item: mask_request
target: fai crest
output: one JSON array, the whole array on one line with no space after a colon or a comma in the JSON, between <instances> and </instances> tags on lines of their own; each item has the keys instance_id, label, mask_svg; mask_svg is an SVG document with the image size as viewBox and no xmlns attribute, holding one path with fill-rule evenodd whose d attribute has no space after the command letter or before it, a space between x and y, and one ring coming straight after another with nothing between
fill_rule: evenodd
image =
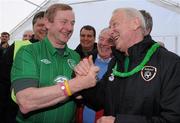
<instances>
[{"instance_id":1,"label":"fai crest","mask_svg":"<svg viewBox=\"0 0 180 123\"><path fill-rule=\"evenodd\" d=\"M141 70L141 74L142 78L146 81L149 81L153 79L155 76L157 72L157 68L156 68L152 66L143 66L145 67Z\"/></svg>"},{"instance_id":2,"label":"fai crest","mask_svg":"<svg viewBox=\"0 0 180 123\"><path fill-rule=\"evenodd\" d=\"M76 65L77 65L75 60L71 59L68 59L67 62L69 66L73 71Z\"/></svg>"}]
</instances>

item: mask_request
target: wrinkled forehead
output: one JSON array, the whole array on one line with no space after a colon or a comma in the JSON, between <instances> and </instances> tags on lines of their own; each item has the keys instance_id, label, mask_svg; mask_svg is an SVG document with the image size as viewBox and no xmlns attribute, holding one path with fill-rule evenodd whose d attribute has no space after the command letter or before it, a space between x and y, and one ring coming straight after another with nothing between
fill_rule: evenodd
<instances>
[{"instance_id":1,"label":"wrinkled forehead","mask_svg":"<svg viewBox=\"0 0 180 123\"><path fill-rule=\"evenodd\" d=\"M99 36L99 38L103 37L104 38L110 38L110 31L111 30L107 29L103 31L102 31Z\"/></svg>"},{"instance_id":2,"label":"wrinkled forehead","mask_svg":"<svg viewBox=\"0 0 180 123\"><path fill-rule=\"evenodd\" d=\"M124 20L124 16L125 17L123 12L121 11L117 11L113 13L111 19L110 20L110 24L114 23L115 22Z\"/></svg>"},{"instance_id":3,"label":"wrinkled forehead","mask_svg":"<svg viewBox=\"0 0 180 123\"><path fill-rule=\"evenodd\" d=\"M94 34L93 30L85 29L86 28L82 29L83 30L79 33L82 35L94 35Z\"/></svg>"},{"instance_id":4,"label":"wrinkled forehead","mask_svg":"<svg viewBox=\"0 0 180 123\"><path fill-rule=\"evenodd\" d=\"M32 36L33 34L33 32L28 32L24 33L24 36Z\"/></svg>"},{"instance_id":5,"label":"wrinkled forehead","mask_svg":"<svg viewBox=\"0 0 180 123\"><path fill-rule=\"evenodd\" d=\"M99 43L110 45L109 44L111 36L109 32L110 31L104 31L106 32L102 32L99 36L98 44Z\"/></svg>"},{"instance_id":6,"label":"wrinkled forehead","mask_svg":"<svg viewBox=\"0 0 180 123\"><path fill-rule=\"evenodd\" d=\"M57 11L55 15L54 19L64 19L73 20L74 22L75 18L75 15L73 11L71 10L57 10Z\"/></svg>"}]
</instances>

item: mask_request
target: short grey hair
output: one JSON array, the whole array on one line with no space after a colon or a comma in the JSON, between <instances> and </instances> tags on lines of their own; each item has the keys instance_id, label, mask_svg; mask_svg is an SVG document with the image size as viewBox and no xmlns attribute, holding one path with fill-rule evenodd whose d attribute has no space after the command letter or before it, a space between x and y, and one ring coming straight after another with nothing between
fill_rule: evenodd
<instances>
[{"instance_id":1,"label":"short grey hair","mask_svg":"<svg viewBox=\"0 0 180 123\"><path fill-rule=\"evenodd\" d=\"M99 37L103 34L101 33L108 32L109 32L109 39L108 44L113 45L114 45L114 43L112 37L111 38L110 34L108 26L107 28L103 28L100 32Z\"/></svg>"},{"instance_id":2,"label":"short grey hair","mask_svg":"<svg viewBox=\"0 0 180 123\"><path fill-rule=\"evenodd\" d=\"M104 32L109 31L109 28L103 28L100 32L100 34Z\"/></svg>"},{"instance_id":3,"label":"short grey hair","mask_svg":"<svg viewBox=\"0 0 180 123\"><path fill-rule=\"evenodd\" d=\"M145 20L143 16L139 11L140 10L138 10L134 8L119 8L115 10L114 10L113 14L119 11L120 11L120 10L125 12L127 17L129 18L133 18L138 17L140 19L141 25L142 28L145 33L146 27Z\"/></svg>"}]
</instances>

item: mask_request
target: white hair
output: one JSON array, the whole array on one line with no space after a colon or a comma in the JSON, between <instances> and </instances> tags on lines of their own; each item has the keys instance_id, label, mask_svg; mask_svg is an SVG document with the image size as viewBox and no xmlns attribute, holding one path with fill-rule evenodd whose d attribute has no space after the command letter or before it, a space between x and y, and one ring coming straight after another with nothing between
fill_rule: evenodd
<instances>
[{"instance_id":1,"label":"white hair","mask_svg":"<svg viewBox=\"0 0 180 123\"><path fill-rule=\"evenodd\" d=\"M30 32L35 33L31 30L25 30L24 33Z\"/></svg>"},{"instance_id":2,"label":"white hair","mask_svg":"<svg viewBox=\"0 0 180 123\"><path fill-rule=\"evenodd\" d=\"M100 32L100 34L109 30L109 28L103 28Z\"/></svg>"},{"instance_id":3,"label":"white hair","mask_svg":"<svg viewBox=\"0 0 180 123\"><path fill-rule=\"evenodd\" d=\"M119 11L124 11L125 12L127 17L130 18L137 18L135 17L139 18L140 22L141 22L141 26L144 32L146 30L146 26L145 21L143 15L139 12L140 11L134 8L119 8L115 10L114 10L113 14Z\"/></svg>"}]
</instances>

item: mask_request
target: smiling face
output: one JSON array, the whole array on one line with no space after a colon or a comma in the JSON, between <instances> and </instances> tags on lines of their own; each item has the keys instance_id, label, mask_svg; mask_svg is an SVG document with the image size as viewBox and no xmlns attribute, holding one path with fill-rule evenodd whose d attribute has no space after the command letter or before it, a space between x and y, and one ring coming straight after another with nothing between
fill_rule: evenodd
<instances>
[{"instance_id":1,"label":"smiling face","mask_svg":"<svg viewBox=\"0 0 180 123\"><path fill-rule=\"evenodd\" d=\"M129 27L130 23L130 20L128 19L127 18L123 11L117 11L119 12L115 12L112 17L110 21L110 26L111 34L112 36L117 49L119 49L121 51L125 51L128 47L128 41L131 34L130 25Z\"/></svg>"},{"instance_id":2,"label":"smiling face","mask_svg":"<svg viewBox=\"0 0 180 123\"><path fill-rule=\"evenodd\" d=\"M80 35L80 42L82 47L84 51L91 51L92 50L94 46L95 38L93 30L88 30L84 28L84 29L81 30Z\"/></svg>"},{"instance_id":3,"label":"smiling face","mask_svg":"<svg viewBox=\"0 0 180 123\"><path fill-rule=\"evenodd\" d=\"M48 37L49 39L52 43L54 47L59 48L63 48L70 38L73 32L75 21L75 16L72 10L57 10L54 18L52 22L50 22L47 18L46 21L46 26L48 30Z\"/></svg>"},{"instance_id":4,"label":"smiling face","mask_svg":"<svg viewBox=\"0 0 180 123\"><path fill-rule=\"evenodd\" d=\"M139 42L143 40L144 36L144 27L143 18L139 11L135 9L129 8L125 8L127 9L118 9L115 11L114 12L110 21L110 26L109 26L112 38L116 46L116 50L117 49L121 51L126 53L127 55L128 48Z\"/></svg>"},{"instance_id":5,"label":"smiling face","mask_svg":"<svg viewBox=\"0 0 180 123\"><path fill-rule=\"evenodd\" d=\"M33 26L34 38L40 40L42 40L47 34L47 30L45 26L45 19L43 18L38 18L36 21L36 22Z\"/></svg>"},{"instance_id":6,"label":"smiling face","mask_svg":"<svg viewBox=\"0 0 180 123\"><path fill-rule=\"evenodd\" d=\"M98 42L97 47L99 56L104 59L110 58L112 53L112 52L111 48L112 44L110 41L110 34L108 30L106 30L108 29L104 30L100 33Z\"/></svg>"},{"instance_id":7,"label":"smiling face","mask_svg":"<svg viewBox=\"0 0 180 123\"><path fill-rule=\"evenodd\" d=\"M27 31L25 31L23 35L23 39L21 40L28 40L32 39L33 33L33 31L29 30Z\"/></svg>"},{"instance_id":8,"label":"smiling face","mask_svg":"<svg viewBox=\"0 0 180 123\"><path fill-rule=\"evenodd\" d=\"M10 38L10 35L7 33L2 33L1 36L1 43L7 43Z\"/></svg>"}]
</instances>

